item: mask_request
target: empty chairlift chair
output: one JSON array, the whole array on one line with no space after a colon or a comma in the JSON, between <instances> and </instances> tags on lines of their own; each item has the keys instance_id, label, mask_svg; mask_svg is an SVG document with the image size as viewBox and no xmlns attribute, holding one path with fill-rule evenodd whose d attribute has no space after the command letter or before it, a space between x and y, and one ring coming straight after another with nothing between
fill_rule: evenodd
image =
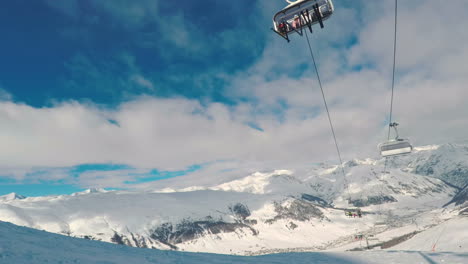
<instances>
[{"instance_id":1,"label":"empty chairlift chair","mask_svg":"<svg viewBox=\"0 0 468 264\"><path fill-rule=\"evenodd\" d=\"M411 153L413 149L413 147L409 141L408 139L400 139L398 135L398 131L397 129L398 123L391 123L390 126L394 128L396 135L395 139L390 140L386 142L379 144L378 148L379 148L382 157L386 157Z\"/></svg>"}]
</instances>

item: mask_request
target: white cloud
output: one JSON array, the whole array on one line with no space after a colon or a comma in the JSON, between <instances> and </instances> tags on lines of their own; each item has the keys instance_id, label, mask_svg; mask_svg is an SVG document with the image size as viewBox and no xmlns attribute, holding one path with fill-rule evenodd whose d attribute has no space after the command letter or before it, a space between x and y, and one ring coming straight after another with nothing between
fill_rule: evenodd
<instances>
[{"instance_id":1,"label":"white cloud","mask_svg":"<svg viewBox=\"0 0 468 264\"><path fill-rule=\"evenodd\" d=\"M103 12L113 18L116 23L121 26L131 29L140 28L155 20L159 15L159 1L155 0L125 1L127 0L100 1L98 0L90 0L89 2L91 6Z\"/></svg>"},{"instance_id":2,"label":"white cloud","mask_svg":"<svg viewBox=\"0 0 468 264\"><path fill-rule=\"evenodd\" d=\"M260 60L244 72L224 78L232 83L228 95L232 98L251 98L256 103L241 103L235 107L209 102L205 107L195 100L143 98L124 103L116 110L101 109L95 106L71 102L48 108L36 108L11 102L0 102L0 119L3 128L0 132L0 167L64 167L84 163L120 163L142 168L158 168L164 170L181 170L193 164L208 164L201 170L184 177L154 184L143 184L139 188L164 184L179 185L203 185L243 176L257 170L282 169L302 169L315 162L337 160L320 92L313 72L310 67L298 78L289 72L294 66L311 63L303 38L295 37L290 45L272 34ZM401 2L398 44L398 73L395 94L395 120L401 123L401 136L409 136L417 145L449 142L466 140L468 110L467 97L468 69L465 64L468 60L467 33L468 18L465 14L468 8L462 0L442 5L438 0ZM344 159L358 157L377 156L376 145L386 137L391 78L393 19L392 1L366 4L358 13L351 9L344 9L326 22L328 27L312 36L326 94ZM80 184L105 186L121 184L130 178L124 173L87 173ZM340 43L347 40L341 34L357 34L356 44ZM249 127L249 122L258 125L264 132ZM258 4L271 9L269 2L263 1ZM151 84L140 78L140 85ZM279 107L279 102L286 102L286 108ZM118 125L111 123L109 119L117 121ZM336 0L337 10L341 7Z\"/></svg>"},{"instance_id":3,"label":"white cloud","mask_svg":"<svg viewBox=\"0 0 468 264\"><path fill-rule=\"evenodd\" d=\"M132 81L133 81L137 84L145 88L146 88L150 91L154 91L155 88L154 87L153 83L149 80L147 79L143 76L139 74L136 74L131 77Z\"/></svg>"},{"instance_id":4,"label":"white cloud","mask_svg":"<svg viewBox=\"0 0 468 264\"><path fill-rule=\"evenodd\" d=\"M214 103L204 107L195 101L183 99L164 99L143 98L120 105L117 111L109 111L74 102L66 103L49 108L35 108L25 105L8 102L0 102L0 118L5 127L0 133L0 141L3 147L0 153L0 167L17 167L21 168L40 167L67 167L87 163L113 163L126 164L140 168L157 168L165 170L181 170L193 164L209 163L219 160L232 160L253 163L260 169L262 163L280 166L317 160L330 154L330 150L315 154L309 150L320 144L328 130L323 116L317 119L302 120L295 118L281 124L271 115L260 116L257 120L265 132L258 131L245 124L249 114L252 110L249 105L242 105L237 108L231 109L223 105ZM108 120L116 120L117 126Z\"/></svg>"},{"instance_id":5,"label":"white cloud","mask_svg":"<svg viewBox=\"0 0 468 264\"><path fill-rule=\"evenodd\" d=\"M13 99L13 97L9 92L5 90L0 86L0 101L9 101Z\"/></svg>"}]
</instances>

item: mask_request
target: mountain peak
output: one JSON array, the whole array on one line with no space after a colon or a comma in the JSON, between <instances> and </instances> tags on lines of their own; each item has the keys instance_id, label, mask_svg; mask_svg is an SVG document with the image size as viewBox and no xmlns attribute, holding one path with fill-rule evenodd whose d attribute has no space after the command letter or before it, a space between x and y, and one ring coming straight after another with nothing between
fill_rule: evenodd
<instances>
[{"instance_id":1,"label":"mountain peak","mask_svg":"<svg viewBox=\"0 0 468 264\"><path fill-rule=\"evenodd\" d=\"M424 146L419 146L414 148L415 153L416 152L425 151L436 150L440 148L442 146L440 145L428 145ZM450 144L449 144L447 145L452 145Z\"/></svg>"},{"instance_id":2,"label":"mountain peak","mask_svg":"<svg viewBox=\"0 0 468 264\"><path fill-rule=\"evenodd\" d=\"M14 192L11 193L6 195L0 196L0 201L6 201L19 200L24 199L27 197L18 194Z\"/></svg>"},{"instance_id":3,"label":"mountain peak","mask_svg":"<svg viewBox=\"0 0 468 264\"><path fill-rule=\"evenodd\" d=\"M272 178L283 175L290 176L293 174L291 171L285 170L276 170L271 173L265 173L257 172L250 175L241 179L228 182L211 188L209 189L216 190L228 191L241 192L246 192L258 194L263 194L267 192L266 188L269 184Z\"/></svg>"},{"instance_id":4,"label":"mountain peak","mask_svg":"<svg viewBox=\"0 0 468 264\"><path fill-rule=\"evenodd\" d=\"M90 188L86 190L81 192L73 193L72 196L82 195L96 193L104 193L109 192L103 188Z\"/></svg>"}]
</instances>

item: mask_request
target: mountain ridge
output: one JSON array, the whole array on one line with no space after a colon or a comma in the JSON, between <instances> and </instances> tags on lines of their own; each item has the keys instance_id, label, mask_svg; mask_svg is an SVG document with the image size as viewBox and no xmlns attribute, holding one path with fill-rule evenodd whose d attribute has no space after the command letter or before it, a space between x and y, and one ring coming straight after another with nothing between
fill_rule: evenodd
<instances>
[{"instance_id":1,"label":"mountain ridge","mask_svg":"<svg viewBox=\"0 0 468 264\"><path fill-rule=\"evenodd\" d=\"M285 252L289 250L321 250L339 248L352 249L360 246L360 242L352 238L361 234L371 235L383 241L427 228L440 223L437 219L454 217L466 206L466 199L458 190L436 177L413 173L415 167L433 168L433 171L457 171L468 163L454 162L439 158L437 163L432 157L440 156L447 150L458 155L464 155L465 148L453 150L453 145L448 148L431 146L417 151L411 155L391 159L387 173L383 173L383 161L368 159L345 162L346 180L336 166L319 165L297 178L293 171L279 170L268 173L255 173L240 179L209 187L195 187L178 190L157 190L143 192L92 190L70 195L7 200L0 202L0 220L67 235L128 245L128 246L203 252L246 254ZM362 209L363 217L358 219L345 216L346 210L354 210L358 207ZM459 178L448 177L448 179L458 182ZM419 168L418 173L429 172ZM383 221L385 226L376 226ZM409 229L404 225L415 225ZM462 197L451 203L457 196Z\"/></svg>"}]
</instances>

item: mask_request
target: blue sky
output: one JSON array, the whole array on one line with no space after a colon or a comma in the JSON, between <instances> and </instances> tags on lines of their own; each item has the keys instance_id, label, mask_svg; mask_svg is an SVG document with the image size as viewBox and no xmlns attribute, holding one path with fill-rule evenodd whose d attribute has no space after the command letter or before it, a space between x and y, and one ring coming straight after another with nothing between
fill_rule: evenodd
<instances>
[{"instance_id":1,"label":"blue sky","mask_svg":"<svg viewBox=\"0 0 468 264\"><path fill-rule=\"evenodd\" d=\"M46 107L64 101L73 100L91 102L106 108L115 108L123 102L142 95L162 97L183 97L231 104L235 103L221 93L226 85L224 80L215 76L226 72L234 73L248 67L260 56L265 44L265 35L269 31L261 32L248 26L256 9L248 7L253 1L205 1L204 5L210 5L209 11L197 2L187 0L174 2L156 1L154 5L147 1L115 1L111 4L102 5L96 1L31 1L21 0L7 3L0 11L0 30L3 37L0 46L0 83L15 101L39 108ZM15 191L29 195L37 195L53 193L61 194L81 190L79 186L64 184L62 180L18 184L14 181L5 180L0 191L0 195ZM81 164L66 168L71 177L78 177L83 173L91 171L109 172L134 169L125 165L93 164ZM131 181L126 181L129 185L139 182L145 182L183 175L186 170L168 172L152 169ZM173 45L167 35L188 34L181 46ZM34 169L27 178L35 174L42 173L40 169ZM260 21L266 29L270 21ZM198 166L189 166L188 171L195 170Z\"/></svg>"},{"instance_id":2,"label":"blue sky","mask_svg":"<svg viewBox=\"0 0 468 264\"><path fill-rule=\"evenodd\" d=\"M295 35L290 45L270 31L272 14L284 6L283 1L262 0L210 1L100 0L32 1L19 0L6 2L0 12L0 119L4 127L0 134L0 195L15 192L25 195L65 194L93 187L121 189L156 189L166 187L206 186L245 176L256 171L279 169L301 170L321 161L337 163L315 77L304 39ZM326 22L325 29L316 28L312 40L344 158L376 157L375 145L385 137L392 61L393 0L375 2L335 0L336 13ZM460 100L466 92L461 87L468 75L463 61L468 52L450 39L468 39L463 26L465 21L463 0L453 2L452 7L442 7L441 14L451 14L446 22L434 15L437 0L401 2L398 51L396 119L402 123L401 132L423 145L464 140L466 105ZM432 20L432 32L427 31L425 21ZM433 123L445 121L446 126L433 128ZM432 112L427 110L426 104L433 104ZM447 93L440 94L442 85Z\"/></svg>"},{"instance_id":3,"label":"blue sky","mask_svg":"<svg viewBox=\"0 0 468 264\"><path fill-rule=\"evenodd\" d=\"M252 64L261 53L265 44L265 32L260 33L248 27L254 8L246 8L253 1L204 1L211 7L207 10L195 1L179 1L175 2L155 1L157 10L146 9L149 1L116 1L112 4L102 5L95 1L32 1L21 0L9 3L0 11L3 39L0 50L2 59L0 80L16 100L38 107L50 104L50 100L90 100L98 104L115 105L134 96L145 94L161 96L184 96L192 98L207 97L211 100L226 100L221 94L224 85L222 80L210 77L194 82L194 78L201 75L213 76L217 73L236 72ZM158 84L151 89L130 81L129 76L141 74L148 80ZM173 44L167 35L187 34L185 42L178 46ZM263 21L263 26L268 27L268 21ZM225 19L229 17L242 19ZM134 15L131 8L136 10Z\"/></svg>"}]
</instances>

